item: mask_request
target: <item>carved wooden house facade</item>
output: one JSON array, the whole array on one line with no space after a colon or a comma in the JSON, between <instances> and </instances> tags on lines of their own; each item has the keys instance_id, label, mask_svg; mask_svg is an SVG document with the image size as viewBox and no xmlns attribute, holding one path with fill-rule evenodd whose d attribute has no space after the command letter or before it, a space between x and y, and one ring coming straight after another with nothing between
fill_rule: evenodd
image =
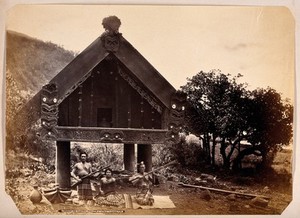
<instances>
[{"instance_id":1,"label":"carved wooden house facade","mask_svg":"<svg viewBox=\"0 0 300 218\"><path fill-rule=\"evenodd\" d=\"M150 171L152 167L152 149L151 144L162 144L176 142L183 120L183 116L185 96L177 92L159 73L118 31L120 20L114 16L103 19L103 25L106 31L72 61L46 85L42 89L40 93L41 111L40 115L42 128L41 137L56 141L57 148L56 152L57 182L61 188L70 188L70 145L71 141L91 142L124 143L124 164L125 170L133 171L135 162L145 161L146 171ZM137 157L135 157L134 144L137 144Z\"/></svg>"}]
</instances>

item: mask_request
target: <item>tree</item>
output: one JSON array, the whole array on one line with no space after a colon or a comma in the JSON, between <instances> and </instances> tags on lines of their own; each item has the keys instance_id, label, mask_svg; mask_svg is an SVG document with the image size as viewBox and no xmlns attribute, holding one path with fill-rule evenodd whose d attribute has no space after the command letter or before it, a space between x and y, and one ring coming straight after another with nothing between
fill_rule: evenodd
<instances>
[{"instance_id":1,"label":"tree","mask_svg":"<svg viewBox=\"0 0 300 218\"><path fill-rule=\"evenodd\" d=\"M246 84L238 84L237 80L241 75L231 78L229 73L228 75L223 74L219 71L214 70L207 73L201 71L196 75L189 79L186 85L181 87L182 91L186 93L188 97L189 107L187 108L186 115L189 131L201 137L203 141L204 152L207 152L208 158L214 166L215 162L216 145L220 143L220 152L223 158L223 164L225 168L230 168L230 159L237 144L242 138L242 132L246 130L245 111L244 102L247 97ZM230 151L226 152L227 147L230 147Z\"/></svg>"},{"instance_id":2,"label":"tree","mask_svg":"<svg viewBox=\"0 0 300 218\"><path fill-rule=\"evenodd\" d=\"M269 87L266 89L257 89L252 92L248 100L248 109L247 126L248 124L247 140L253 145L240 152L239 154L234 162L234 168L238 170L240 162L246 155L253 154L260 156L262 156L262 165L267 166L271 164L276 153L281 146L290 144L293 133L293 107L288 100L283 100L280 94L275 90Z\"/></svg>"},{"instance_id":3,"label":"tree","mask_svg":"<svg viewBox=\"0 0 300 218\"><path fill-rule=\"evenodd\" d=\"M189 104L186 111L186 121L188 131L201 137L203 141L203 149L207 156L207 159L214 167L216 150L219 147L225 169L230 169L233 161L233 169L239 169L241 162L246 155L252 155L262 156L263 164L270 165L277 151L282 145L289 144L292 137L293 106L289 102L282 99L280 94L271 88L263 89L258 89L251 92L246 89L247 85L243 83L239 84L237 80L241 75L230 78L229 74L225 75L215 70L208 73L201 72L189 79L186 85L181 87L183 92L187 94ZM241 149L240 142L245 139L251 144L246 148ZM237 151L237 156L233 157L234 151Z\"/></svg>"}]
</instances>

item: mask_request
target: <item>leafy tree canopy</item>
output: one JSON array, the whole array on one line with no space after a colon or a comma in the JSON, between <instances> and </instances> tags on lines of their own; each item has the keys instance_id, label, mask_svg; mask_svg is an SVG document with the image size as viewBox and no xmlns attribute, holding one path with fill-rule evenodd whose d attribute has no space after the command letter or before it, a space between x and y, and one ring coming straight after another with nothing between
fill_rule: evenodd
<instances>
[{"instance_id":1,"label":"leafy tree canopy","mask_svg":"<svg viewBox=\"0 0 300 218\"><path fill-rule=\"evenodd\" d=\"M248 141L255 145L263 145L267 147L271 147L275 145L284 145L289 144L292 138L293 128L292 129L293 117L293 107L288 101L284 101L281 97L280 93L273 89L268 87L267 89L257 89L252 92L250 97L251 101L250 102L248 122L249 128L251 130L248 137Z\"/></svg>"},{"instance_id":2,"label":"leafy tree canopy","mask_svg":"<svg viewBox=\"0 0 300 218\"><path fill-rule=\"evenodd\" d=\"M244 100L249 93L246 90L246 84L238 84L237 80L241 75L236 76L231 79L229 74L227 75L223 74L215 70L208 73L201 72L189 79L186 85L181 87L188 97L189 107L187 111L187 118L189 125L189 130L194 133L200 135L206 132L214 133L220 136L234 137L237 133L237 131L241 131L245 126L243 119L241 115L244 111Z\"/></svg>"},{"instance_id":3,"label":"leafy tree canopy","mask_svg":"<svg viewBox=\"0 0 300 218\"><path fill-rule=\"evenodd\" d=\"M219 137L220 143L220 152L224 161L224 165L229 168L232 154L238 143L245 138L252 145L243 151L239 149L237 157L237 162L241 161L244 156L249 154L262 155L264 160L268 152L275 153L277 149L280 145L289 144L292 137L293 106L288 101L284 101L279 93L275 90L271 88L263 89L262 88L251 91L247 90L247 84L236 82L243 75L233 77L229 74L226 75L216 70L206 73L202 71L188 80L187 84L181 87L183 92L187 94L189 106L187 107L186 114L187 128L190 132L199 136L207 136L206 144L209 156L212 152L212 164L214 164L215 147L217 143L215 139ZM212 146L209 140L213 139ZM211 145L213 150L210 152ZM228 153L228 146L230 148Z\"/></svg>"}]
</instances>

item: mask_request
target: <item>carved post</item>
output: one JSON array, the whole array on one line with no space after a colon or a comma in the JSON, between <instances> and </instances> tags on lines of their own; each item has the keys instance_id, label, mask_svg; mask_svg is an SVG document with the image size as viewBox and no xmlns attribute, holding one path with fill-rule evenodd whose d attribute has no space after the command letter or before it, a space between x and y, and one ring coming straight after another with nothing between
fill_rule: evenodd
<instances>
[{"instance_id":1,"label":"carved post","mask_svg":"<svg viewBox=\"0 0 300 218\"><path fill-rule=\"evenodd\" d=\"M179 132L181 132L183 128L184 122L185 107L186 99L186 94L182 92L177 91L172 97L171 102L171 108L169 118L168 131L166 134L166 143L177 143L179 140Z\"/></svg>"},{"instance_id":2,"label":"carved post","mask_svg":"<svg viewBox=\"0 0 300 218\"><path fill-rule=\"evenodd\" d=\"M135 159L134 144L124 144L124 154L123 152L124 158L124 164L125 170L127 170L133 172L134 172Z\"/></svg>"},{"instance_id":3,"label":"carved post","mask_svg":"<svg viewBox=\"0 0 300 218\"><path fill-rule=\"evenodd\" d=\"M140 163L142 161L144 162L145 166L145 171L148 172L152 170L152 145L150 144L138 144L137 162Z\"/></svg>"},{"instance_id":4,"label":"carved post","mask_svg":"<svg viewBox=\"0 0 300 218\"><path fill-rule=\"evenodd\" d=\"M68 141L57 141L56 148L57 148L56 153L56 183L58 183L60 188L68 188L68 190L71 186L70 175L70 142Z\"/></svg>"},{"instance_id":5,"label":"carved post","mask_svg":"<svg viewBox=\"0 0 300 218\"><path fill-rule=\"evenodd\" d=\"M42 125L41 135L42 139L56 139L57 132L56 128L58 119L58 105L57 88L56 84L48 84L44 86L43 85L41 92L41 127Z\"/></svg>"}]
</instances>

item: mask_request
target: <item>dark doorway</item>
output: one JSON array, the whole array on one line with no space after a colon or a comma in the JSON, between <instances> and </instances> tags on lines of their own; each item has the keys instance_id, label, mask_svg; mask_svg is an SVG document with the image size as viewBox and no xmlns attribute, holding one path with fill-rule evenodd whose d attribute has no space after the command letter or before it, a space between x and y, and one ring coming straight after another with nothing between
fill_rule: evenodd
<instances>
[{"instance_id":1,"label":"dark doorway","mask_svg":"<svg viewBox=\"0 0 300 218\"><path fill-rule=\"evenodd\" d=\"M112 108L98 108L97 111L97 126L100 127L112 127Z\"/></svg>"}]
</instances>

